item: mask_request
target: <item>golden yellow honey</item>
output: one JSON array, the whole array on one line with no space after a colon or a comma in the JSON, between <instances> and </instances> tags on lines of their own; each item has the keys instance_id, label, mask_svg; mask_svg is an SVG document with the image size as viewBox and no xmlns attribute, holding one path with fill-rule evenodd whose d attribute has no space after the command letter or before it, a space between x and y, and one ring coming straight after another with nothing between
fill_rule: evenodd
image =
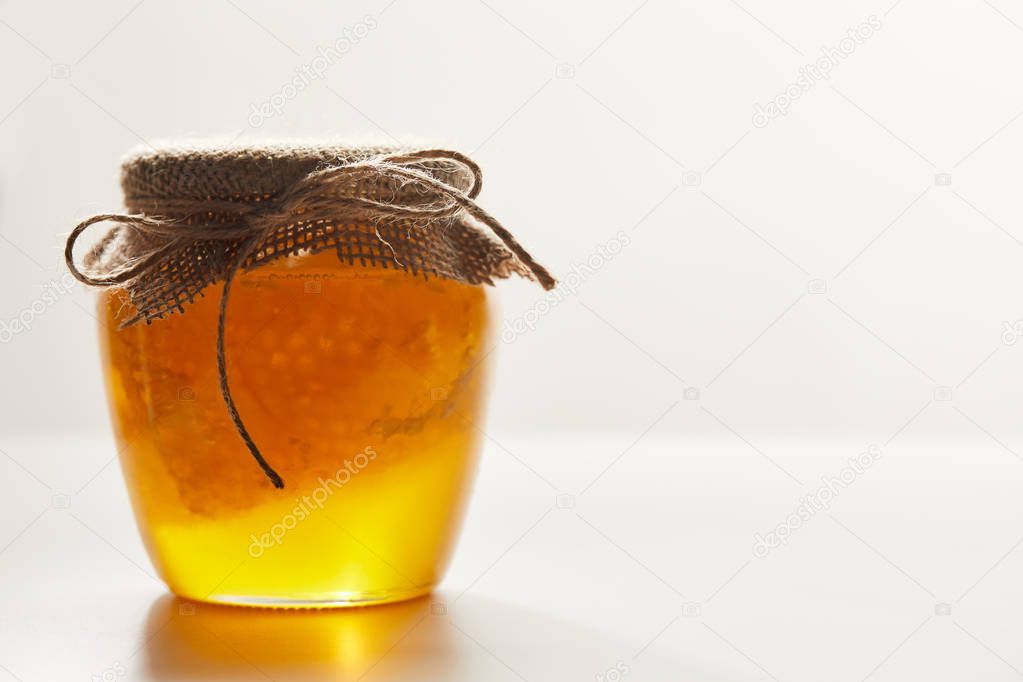
<instances>
[{"instance_id":1,"label":"golden yellow honey","mask_svg":"<svg viewBox=\"0 0 1023 682\"><path fill-rule=\"evenodd\" d=\"M249 433L286 484L277 491L250 456L230 419L219 390L215 351L220 283L207 288L205 296L165 319L118 328L133 311L120 291L107 291L100 303L102 352L120 460L142 536L159 573L176 594L190 599L226 603L283 606L356 605L400 600L428 592L441 578L455 541L475 469L483 407L490 318L483 288L384 268L341 264L332 252L283 259L238 276L232 288L226 324L226 355L231 391Z\"/></svg>"}]
</instances>

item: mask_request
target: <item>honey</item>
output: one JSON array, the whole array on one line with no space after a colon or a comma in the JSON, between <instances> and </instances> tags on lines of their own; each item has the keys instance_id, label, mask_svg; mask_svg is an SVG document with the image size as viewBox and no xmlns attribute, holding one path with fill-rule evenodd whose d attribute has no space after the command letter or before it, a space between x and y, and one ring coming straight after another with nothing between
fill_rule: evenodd
<instances>
[{"instance_id":1,"label":"honey","mask_svg":"<svg viewBox=\"0 0 1023 682\"><path fill-rule=\"evenodd\" d=\"M286 484L277 491L252 459L228 415L218 383L215 347L220 284L211 285L202 297L166 319L118 328L132 311L122 290L107 291L100 301L102 353L121 464L145 544L161 576L178 596L202 601L280 606L353 605L394 601L428 592L441 578L454 544L474 473L481 432L477 425L484 409L490 318L485 289L448 279L418 277L396 269L342 264L330 250L314 255L290 256L238 275L232 289L225 330L227 366L232 395L252 439Z\"/></svg>"}]
</instances>

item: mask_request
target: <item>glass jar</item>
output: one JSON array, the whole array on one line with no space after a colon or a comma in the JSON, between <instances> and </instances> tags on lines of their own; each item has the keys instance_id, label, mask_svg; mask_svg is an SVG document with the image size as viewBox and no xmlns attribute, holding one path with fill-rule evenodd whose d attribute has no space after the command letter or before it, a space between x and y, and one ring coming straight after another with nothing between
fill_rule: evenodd
<instances>
[{"instance_id":1,"label":"glass jar","mask_svg":"<svg viewBox=\"0 0 1023 682\"><path fill-rule=\"evenodd\" d=\"M485 289L447 279L418 277L395 270L344 264L330 250L313 255L290 256L238 275L232 289L225 347L233 397L255 443L287 484L277 491L252 461L226 411L218 385L216 335L219 297L213 292L189 305L187 311L155 322L118 328L131 308L122 290L107 290L100 303L102 354L121 464L144 541L161 576L175 593L189 599L223 603L277 606L357 605L401 600L430 591L443 574L456 538L474 473L481 433L475 425L483 413L490 319Z\"/></svg>"}]
</instances>

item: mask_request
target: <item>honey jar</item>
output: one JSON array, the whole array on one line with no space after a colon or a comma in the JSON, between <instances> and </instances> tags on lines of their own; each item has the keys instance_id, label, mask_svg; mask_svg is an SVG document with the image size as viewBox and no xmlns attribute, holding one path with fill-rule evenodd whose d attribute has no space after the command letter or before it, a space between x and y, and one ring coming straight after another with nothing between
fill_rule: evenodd
<instances>
[{"instance_id":1,"label":"honey jar","mask_svg":"<svg viewBox=\"0 0 1023 682\"><path fill-rule=\"evenodd\" d=\"M399 601L429 592L441 579L455 543L476 468L486 396L492 317L484 284L514 272L552 286L549 276L474 200L479 184L479 168L457 153L292 145L232 149L188 146L139 151L124 162L121 181L131 213L98 216L77 227L68 244L69 267L80 280L106 288L99 301L101 354L120 462L142 538L159 573L173 592L188 599L233 604L286 607L359 605ZM117 222L78 266L71 247L86 226L103 221Z\"/></svg>"}]
</instances>

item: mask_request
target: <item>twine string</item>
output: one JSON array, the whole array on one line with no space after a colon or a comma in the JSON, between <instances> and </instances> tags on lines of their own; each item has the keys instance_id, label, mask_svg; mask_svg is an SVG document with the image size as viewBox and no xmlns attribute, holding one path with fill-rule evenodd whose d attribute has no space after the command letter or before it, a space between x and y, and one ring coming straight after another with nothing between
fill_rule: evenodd
<instances>
[{"instance_id":1,"label":"twine string","mask_svg":"<svg viewBox=\"0 0 1023 682\"><path fill-rule=\"evenodd\" d=\"M79 223L70 233L65 244L65 263L73 276L86 285L97 287L129 287L141 278L160 271L169 256L194 241L221 241L239 244L227 265L219 304L216 357L220 392L234 427L254 459L275 488L283 489L284 480L262 455L243 422L233 398L228 379L226 355L226 315L233 281L239 272L262 264L260 248L280 227L296 220L310 221L349 218L353 220L408 219L427 222L467 217L489 229L545 289L554 288L556 281L545 268L534 260L505 227L475 202L482 186L482 174L478 165L460 152L440 148L387 154L311 172L272 202L253 205L219 199L157 199L148 213L125 214L107 213L93 216ZM78 240L93 224L116 223L116 227L93 248L85 261L95 263L125 229L151 239L159 245L114 266L80 269L72 253ZM448 183L430 172L430 167L445 164L473 179L470 187L465 190ZM383 187L389 186L400 199L379 196ZM213 215L234 215L231 222L213 221Z\"/></svg>"}]
</instances>

